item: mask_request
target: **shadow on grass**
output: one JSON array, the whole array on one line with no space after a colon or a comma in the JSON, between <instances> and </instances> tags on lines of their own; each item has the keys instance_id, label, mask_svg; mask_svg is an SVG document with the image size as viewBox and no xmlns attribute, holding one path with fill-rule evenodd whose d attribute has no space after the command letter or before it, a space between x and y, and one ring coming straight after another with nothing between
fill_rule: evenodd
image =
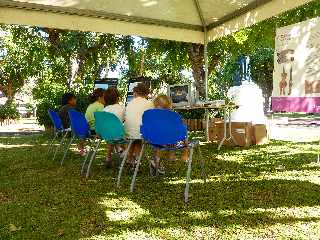
<instances>
[{"instance_id":1,"label":"shadow on grass","mask_svg":"<svg viewBox=\"0 0 320 240\"><path fill-rule=\"evenodd\" d=\"M288 170L305 171L304 165L312 162L316 145L288 144L284 146L284 142L276 142L269 145L247 149L225 149L218 153L215 145L206 145L202 147L210 182L203 184L200 179L199 159L195 156L190 193L191 197L189 204L183 204L184 177L187 169L183 162L165 163L167 175L160 178L149 178L147 162L144 162L139 173L134 194L129 192L129 187L131 178L126 170L120 190L115 187L117 169L106 170L99 165L104 156L104 150L100 151L94 164L91 178L87 180L79 175L82 158L71 152L63 167L46 156L47 147L43 143L47 140L27 137L6 140L8 144L22 146L17 148L0 148L0 212L6 213L0 216L0 239L52 239L59 236L63 239L74 239L99 235L110 237L133 231L142 231L148 233L174 228L183 229L189 234L196 227L215 227L223 229L236 225L248 227L259 227L265 225L284 224L305 221L317 221L319 215L314 216L291 214L281 214L282 209L289 212L296 208L317 208L320 201L320 186L308 181L281 179L265 179L260 176L261 172L278 173ZM13 232L9 231L8 224L14 224L22 229ZM276 169L279 163L286 168L280 171ZM27 147L20 145L25 143L32 145ZM311 150L305 153L309 145Z\"/></svg>"}]
</instances>

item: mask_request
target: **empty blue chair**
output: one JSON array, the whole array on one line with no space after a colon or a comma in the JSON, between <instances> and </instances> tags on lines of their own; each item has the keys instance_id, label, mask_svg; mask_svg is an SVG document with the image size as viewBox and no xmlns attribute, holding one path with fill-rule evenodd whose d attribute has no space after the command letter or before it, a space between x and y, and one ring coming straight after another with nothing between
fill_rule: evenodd
<instances>
[{"instance_id":1,"label":"empty blue chair","mask_svg":"<svg viewBox=\"0 0 320 240\"><path fill-rule=\"evenodd\" d=\"M126 143L125 137L125 133L123 124L116 115L113 114L108 112L96 112L94 113L95 121L95 129L96 133L99 138L98 142L95 147L91 156L87 169L86 177L90 176L89 175L90 170L92 162L100 145L103 139L106 143L113 145L114 144L122 144ZM129 146L125 152L124 158L126 158L127 157L130 146ZM80 172L83 172L87 159L83 162L82 171Z\"/></svg>"},{"instance_id":2,"label":"empty blue chair","mask_svg":"<svg viewBox=\"0 0 320 240\"><path fill-rule=\"evenodd\" d=\"M187 148L189 149L189 155L185 189L184 194L185 202L187 202L189 197L189 185L192 167L192 160L194 148L197 147L199 154L201 162L201 173L205 183L206 179L204 165L204 159L202 158L199 143L198 141L187 142L187 128L182 119L180 115L173 111L164 109L152 109L144 112L140 131L145 142L143 144L134 173L133 178L131 184L130 190L133 191L134 189L136 177L143 154L144 148L146 143L151 145L155 149L171 151Z\"/></svg>"},{"instance_id":3,"label":"empty blue chair","mask_svg":"<svg viewBox=\"0 0 320 240\"><path fill-rule=\"evenodd\" d=\"M54 137L51 142L49 146L48 153L49 154L53 148L53 144L55 140L60 136L58 135L62 135L61 141L60 142L54 153L53 160L54 160L59 149L62 148L64 141L70 131L70 129L64 129L63 126L62 121L58 113L50 109L49 108L48 113L54 128Z\"/></svg>"},{"instance_id":4,"label":"empty blue chair","mask_svg":"<svg viewBox=\"0 0 320 240\"><path fill-rule=\"evenodd\" d=\"M65 159L69 149L71 145L76 138L82 140L87 140L92 138L90 130L89 125L85 117L81 112L74 110L69 110L68 113L70 121L71 129L72 133L72 137L68 144L63 157L61 161L61 165L62 165ZM86 154L86 159L89 155L90 151Z\"/></svg>"}]
</instances>

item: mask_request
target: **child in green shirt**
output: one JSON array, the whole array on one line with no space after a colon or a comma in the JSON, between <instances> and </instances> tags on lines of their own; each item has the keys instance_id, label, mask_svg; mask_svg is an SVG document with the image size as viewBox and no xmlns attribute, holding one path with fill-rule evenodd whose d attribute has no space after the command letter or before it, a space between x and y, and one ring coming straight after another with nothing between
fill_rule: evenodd
<instances>
[{"instance_id":1,"label":"child in green shirt","mask_svg":"<svg viewBox=\"0 0 320 240\"><path fill-rule=\"evenodd\" d=\"M96 89L95 89L91 95L89 97L90 104L87 109L85 115L86 118L89 124L90 129L93 133L95 129L95 123L94 112L101 111L105 110L104 109L105 102L104 97L104 90L100 88Z\"/></svg>"}]
</instances>

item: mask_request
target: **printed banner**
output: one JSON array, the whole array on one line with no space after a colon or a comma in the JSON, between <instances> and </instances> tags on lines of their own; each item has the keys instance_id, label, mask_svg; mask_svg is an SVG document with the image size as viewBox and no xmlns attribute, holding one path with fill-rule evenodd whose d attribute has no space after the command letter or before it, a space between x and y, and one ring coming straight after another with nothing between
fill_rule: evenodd
<instances>
[{"instance_id":1,"label":"printed banner","mask_svg":"<svg viewBox=\"0 0 320 240\"><path fill-rule=\"evenodd\" d=\"M299 97L320 97L320 18L316 18L310 20L278 29L276 33L275 50L273 96L276 97L286 96Z\"/></svg>"},{"instance_id":2,"label":"printed banner","mask_svg":"<svg viewBox=\"0 0 320 240\"><path fill-rule=\"evenodd\" d=\"M320 94L320 18L316 18L278 29L277 28L275 43L274 65L273 88L272 109L275 111L280 111L315 112L319 112L320 106L318 106Z\"/></svg>"}]
</instances>

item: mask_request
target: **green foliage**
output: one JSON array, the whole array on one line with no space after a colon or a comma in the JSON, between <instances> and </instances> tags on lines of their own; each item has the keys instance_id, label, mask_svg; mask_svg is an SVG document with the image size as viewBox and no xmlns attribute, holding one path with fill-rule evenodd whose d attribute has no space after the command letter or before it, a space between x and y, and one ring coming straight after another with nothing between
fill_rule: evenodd
<instances>
[{"instance_id":1,"label":"green foliage","mask_svg":"<svg viewBox=\"0 0 320 240\"><path fill-rule=\"evenodd\" d=\"M265 97L269 97L272 95L273 83L273 79L274 57L274 50L271 48L259 48L250 56L251 60L251 72L253 80L262 90Z\"/></svg>"},{"instance_id":2,"label":"green foliage","mask_svg":"<svg viewBox=\"0 0 320 240\"><path fill-rule=\"evenodd\" d=\"M52 109L57 111L62 107L61 103L62 95L68 91L65 85L60 84L48 81L45 81L40 84L33 90L33 94L35 99L37 103L36 105L37 109L37 119L40 125L48 126L52 126L51 120L48 115L48 109ZM89 89L88 86L80 86L77 88L78 92L73 92L75 95L77 100L77 104L76 109L84 113L89 104L88 97L89 92L92 88ZM91 86L93 85L88 85Z\"/></svg>"},{"instance_id":3,"label":"green foliage","mask_svg":"<svg viewBox=\"0 0 320 240\"><path fill-rule=\"evenodd\" d=\"M203 109L196 109L192 110L178 110L177 112L185 119L204 119L205 117L205 110Z\"/></svg>"},{"instance_id":4,"label":"green foliage","mask_svg":"<svg viewBox=\"0 0 320 240\"><path fill-rule=\"evenodd\" d=\"M48 126L52 126L51 120L50 119L48 115L48 109L52 109L58 111L61 106L61 99L62 95L68 90L64 87L65 86L55 83L46 82L42 84L37 86L33 91L34 98L36 101L36 113L37 119L40 125Z\"/></svg>"},{"instance_id":5,"label":"green foliage","mask_svg":"<svg viewBox=\"0 0 320 240\"><path fill-rule=\"evenodd\" d=\"M235 74L238 70L239 69L239 65L237 64L236 59L233 58L232 59L230 55L216 70L216 71L215 75L211 76L209 79L209 95L210 99L224 99L226 98L226 94L229 88L234 85L235 81Z\"/></svg>"},{"instance_id":6,"label":"green foliage","mask_svg":"<svg viewBox=\"0 0 320 240\"><path fill-rule=\"evenodd\" d=\"M20 116L17 110L17 108L16 104L12 103L7 103L4 105L0 105L0 122L1 122L5 120L14 120L19 119Z\"/></svg>"},{"instance_id":7,"label":"green foliage","mask_svg":"<svg viewBox=\"0 0 320 240\"><path fill-rule=\"evenodd\" d=\"M1 89L11 102L14 98L14 96L23 86L28 78L39 76L41 66L45 51L41 42L37 36L34 28L18 26L5 26L0 25L0 31L4 31L4 34L0 42L0 54L1 52L0 61L0 91Z\"/></svg>"}]
</instances>

